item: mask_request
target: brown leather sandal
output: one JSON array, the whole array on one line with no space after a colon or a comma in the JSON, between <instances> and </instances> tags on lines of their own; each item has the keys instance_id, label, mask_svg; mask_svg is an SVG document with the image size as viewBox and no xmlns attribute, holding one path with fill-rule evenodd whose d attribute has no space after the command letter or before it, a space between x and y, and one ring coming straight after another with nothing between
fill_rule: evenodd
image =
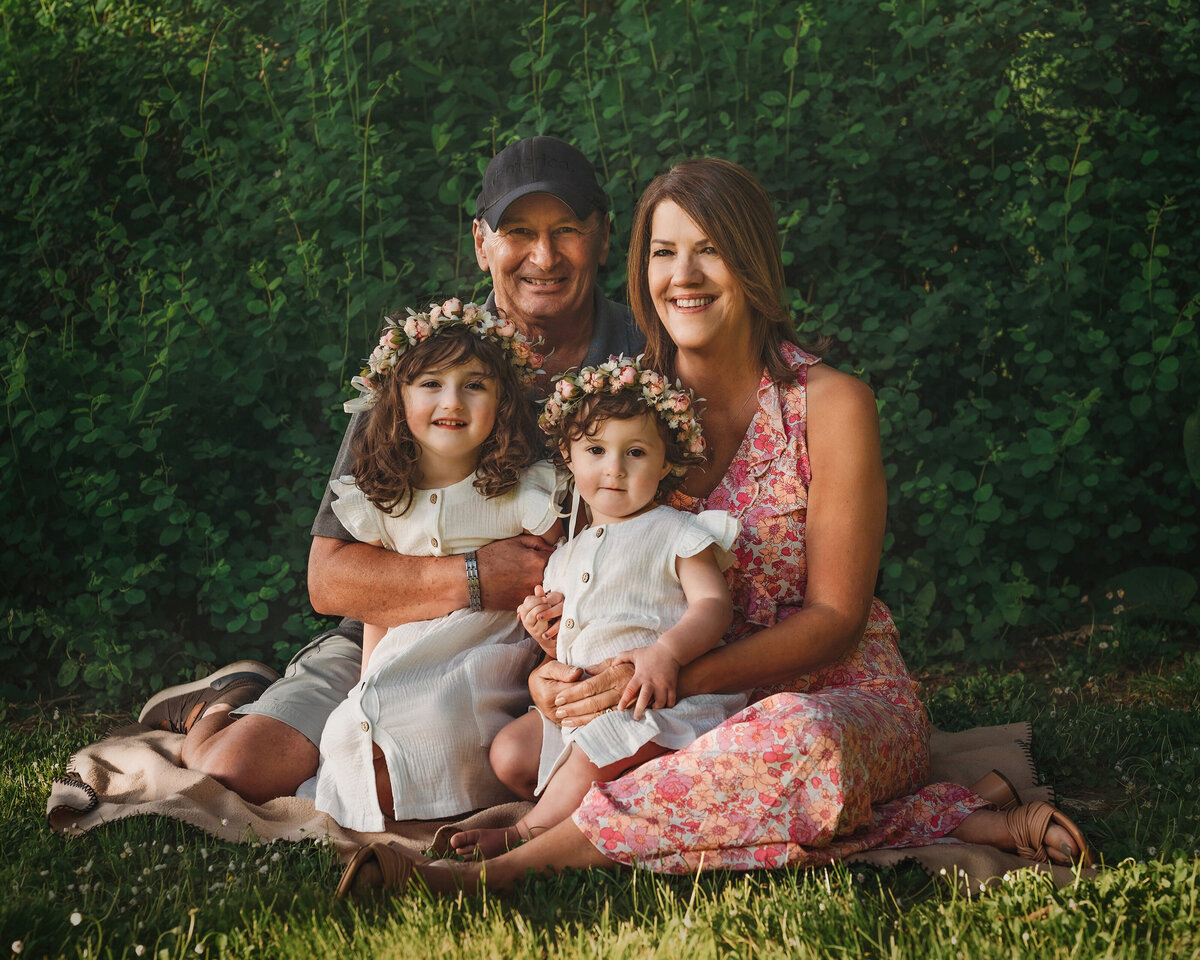
<instances>
[{"instance_id":1,"label":"brown leather sandal","mask_svg":"<svg viewBox=\"0 0 1200 960\"><path fill-rule=\"evenodd\" d=\"M1042 863L1051 862L1044 842L1047 831L1052 824L1057 824L1067 831L1076 845L1077 854L1070 855L1073 862L1079 862L1088 867L1094 866L1089 847L1079 827L1068 817L1050 804L1038 800L1008 810L1005 814L1005 825L1015 844L1018 855Z\"/></svg>"},{"instance_id":2,"label":"brown leather sandal","mask_svg":"<svg viewBox=\"0 0 1200 960\"><path fill-rule=\"evenodd\" d=\"M338 884L334 899L341 900L353 895L361 895L363 891L354 885L362 866L373 863L379 871L381 879L378 885L368 888L378 893L388 893L394 896L402 895L407 889L414 872L416 861L397 844L373 842L357 850L344 870Z\"/></svg>"},{"instance_id":3,"label":"brown leather sandal","mask_svg":"<svg viewBox=\"0 0 1200 960\"><path fill-rule=\"evenodd\" d=\"M967 788L1000 811L1007 811L1021 805L1022 801L1015 787L1009 779L998 770L994 769Z\"/></svg>"}]
</instances>

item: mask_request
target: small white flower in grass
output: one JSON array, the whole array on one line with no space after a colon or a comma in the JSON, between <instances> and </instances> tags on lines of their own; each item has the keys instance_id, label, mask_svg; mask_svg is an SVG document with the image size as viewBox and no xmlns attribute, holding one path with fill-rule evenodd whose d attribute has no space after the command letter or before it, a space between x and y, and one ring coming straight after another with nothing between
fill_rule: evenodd
<instances>
[{"instance_id":1,"label":"small white flower in grass","mask_svg":"<svg viewBox=\"0 0 1200 960\"><path fill-rule=\"evenodd\" d=\"M1027 931L1023 933L1022 938L1023 942L1028 942L1030 938L1030 934Z\"/></svg>"},{"instance_id":2,"label":"small white flower in grass","mask_svg":"<svg viewBox=\"0 0 1200 960\"><path fill-rule=\"evenodd\" d=\"M43 870L39 872L39 876L44 877L48 876L50 872L49 870Z\"/></svg>"},{"instance_id":3,"label":"small white flower in grass","mask_svg":"<svg viewBox=\"0 0 1200 960\"><path fill-rule=\"evenodd\" d=\"M822 903L819 903L819 910L823 912L826 908L826 904L824 902L820 902Z\"/></svg>"},{"instance_id":4,"label":"small white flower in grass","mask_svg":"<svg viewBox=\"0 0 1200 960\"><path fill-rule=\"evenodd\" d=\"M200 855L203 859L207 859L209 854L207 848L201 848Z\"/></svg>"},{"instance_id":5,"label":"small white flower in grass","mask_svg":"<svg viewBox=\"0 0 1200 960\"><path fill-rule=\"evenodd\" d=\"M145 953L145 949L144 945L140 944L136 944L134 948L134 952L136 956L141 957Z\"/></svg>"},{"instance_id":6,"label":"small white flower in grass","mask_svg":"<svg viewBox=\"0 0 1200 960\"><path fill-rule=\"evenodd\" d=\"M83 919L82 914L76 911L71 913L68 921L74 926L80 925Z\"/></svg>"},{"instance_id":7,"label":"small white flower in grass","mask_svg":"<svg viewBox=\"0 0 1200 960\"><path fill-rule=\"evenodd\" d=\"M197 943L194 948L194 952L198 954L204 953L205 947L201 944Z\"/></svg>"},{"instance_id":8,"label":"small white flower in grass","mask_svg":"<svg viewBox=\"0 0 1200 960\"><path fill-rule=\"evenodd\" d=\"M958 941L956 936L952 936L950 939L950 944L953 945L957 945Z\"/></svg>"},{"instance_id":9,"label":"small white flower in grass","mask_svg":"<svg viewBox=\"0 0 1200 960\"><path fill-rule=\"evenodd\" d=\"M939 870L939 875L944 876L945 876L947 872L945 868L944 867Z\"/></svg>"},{"instance_id":10,"label":"small white flower in grass","mask_svg":"<svg viewBox=\"0 0 1200 960\"><path fill-rule=\"evenodd\" d=\"M136 895L139 891L139 887L135 885L131 887L131 891L130 891L132 895Z\"/></svg>"},{"instance_id":11,"label":"small white flower in grass","mask_svg":"<svg viewBox=\"0 0 1200 960\"><path fill-rule=\"evenodd\" d=\"M1149 846L1147 849L1149 854L1153 856L1158 852L1155 846Z\"/></svg>"},{"instance_id":12,"label":"small white flower in grass","mask_svg":"<svg viewBox=\"0 0 1200 960\"><path fill-rule=\"evenodd\" d=\"M865 876L861 873L857 873L855 877L856 882L860 883L864 882Z\"/></svg>"},{"instance_id":13,"label":"small white flower in grass","mask_svg":"<svg viewBox=\"0 0 1200 960\"><path fill-rule=\"evenodd\" d=\"M226 818L222 818L221 823L222 826L228 826L228 819Z\"/></svg>"},{"instance_id":14,"label":"small white flower in grass","mask_svg":"<svg viewBox=\"0 0 1200 960\"><path fill-rule=\"evenodd\" d=\"M265 864L260 867L258 872L261 874L267 874L269 869L268 865Z\"/></svg>"},{"instance_id":15,"label":"small white flower in grass","mask_svg":"<svg viewBox=\"0 0 1200 960\"><path fill-rule=\"evenodd\" d=\"M275 852L271 857L271 862L277 862L281 859L281 855L279 852Z\"/></svg>"},{"instance_id":16,"label":"small white flower in grass","mask_svg":"<svg viewBox=\"0 0 1200 960\"><path fill-rule=\"evenodd\" d=\"M172 850L171 846L168 844L163 846L163 854L171 854Z\"/></svg>"},{"instance_id":17,"label":"small white flower in grass","mask_svg":"<svg viewBox=\"0 0 1200 960\"><path fill-rule=\"evenodd\" d=\"M23 952L24 944L23 946L23 941L18 940L11 943L11 953L18 955Z\"/></svg>"},{"instance_id":18,"label":"small white flower in grass","mask_svg":"<svg viewBox=\"0 0 1200 960\"><path fill-rule=\"evenodd\" d=\"M47 899L52 900L56 899L57 895L55 890L51 890L47 892Z\"/></svg>"}]
</instances>

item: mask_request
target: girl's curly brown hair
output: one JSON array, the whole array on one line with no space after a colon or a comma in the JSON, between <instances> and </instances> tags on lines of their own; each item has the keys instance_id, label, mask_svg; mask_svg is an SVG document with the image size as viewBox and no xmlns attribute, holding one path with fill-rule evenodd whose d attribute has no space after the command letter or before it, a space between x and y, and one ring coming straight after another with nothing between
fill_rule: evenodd
<instances>
[{"instance_id":1,"label":"girl's curly brown hair","mask_svg":"<svg viewBox=\"0 0 1200 960\"><path fill-rule=\"evenodd\" d=\"M557 466L570 469L566 453L572 441L595 434L598 428L607 420L631 420L645 414L651 417L665 446L665 460L671 466L685 469L700 464L705 459L702 455L689 452L677 439L662 418L632 391L622 390L617 393L598 393L581 402L563 416L561 420L545 429L551 440L551 456ZM654 499L661 502L668 493L681 487L685 478L682 471L673 470L660 480Z\"/></svg>"},{"instance_id":2,"label":"girl's curly brown hair","mask_svg":"<svg viewBox=\"0 0 1200 960\"><path fill-rule=\"evenodd\" d=\"M545 455L544 441L536 423L533 405L499 345L474 335L465 327L453 325L404 352L378 389L378 396L352 439L353 473L357 485L374 505L396 517L405 514L412 502L412 488L420 482L419 464L420 448L407 425L401 390L423 373L459 365L473 359L480 361L498 384L498 403L494 427L480 449L475 488L488 498L504 493L516 484L522 471Z\"/></svg>"}]
</instances>

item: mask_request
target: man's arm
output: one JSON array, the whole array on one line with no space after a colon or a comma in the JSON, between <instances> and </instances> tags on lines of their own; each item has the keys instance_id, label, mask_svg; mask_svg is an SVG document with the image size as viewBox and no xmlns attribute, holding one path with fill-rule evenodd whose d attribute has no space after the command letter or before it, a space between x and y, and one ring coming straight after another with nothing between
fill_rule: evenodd
<instances>
[{"instance_id":1,"label":"man's arm","mask_svg":"<svg viewBox=\"0 0 1200 960\"><path fill-rule=\"evenodd\" d=\"M464 555L433 557L412 557L360 542L315 536L310 550L308 578L311 605L319 613L352 617L363 621L390 626L443 616L469 605ZM491 543L477 551L483 606L488 609L513 611L542 579L542 571L553 548L537 536L527 534Z\"/></svg>"}]
</instances>

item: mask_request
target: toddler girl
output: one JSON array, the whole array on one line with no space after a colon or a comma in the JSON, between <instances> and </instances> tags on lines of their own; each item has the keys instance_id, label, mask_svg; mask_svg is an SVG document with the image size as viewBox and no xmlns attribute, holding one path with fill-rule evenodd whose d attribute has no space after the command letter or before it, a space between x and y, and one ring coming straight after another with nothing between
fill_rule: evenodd
<instances>
[{"instance_id":1,"label":"toddler girl","mask_svg":"<svg viewBox=\"0 0 1200 960\"><path fill-rule=\"evenodd\" d=\"M565 594L555 651L561 661L585 667L610 657L636 667L617 708L578 728L560 728L533 711L506 726L490 751L495 772L518 793L541 795L533 810L511 829L463 831L450 839L453 849L465 855L492 856L571 815L594 781L608 781L651 757L681 748L747 705L744 694L695 696L676 702L675 684L680 667L719 643L732 618L732 604L721 570L732 561L729 551L738 532L738 522L722 510L692 515L657 503L701 457L703 441L690 394L630 358L620 357L559 379L539 421L573 476L576 494L590 509L590 524L555 551L547 564L543 590L525 600L518 612L527 630L544 645L551 590Z\"/></svg>"},{"instance_id":2,"label":"toddler girl","mask_svg":"<svg viewBox=\"0 0 1200 960\"><path fill-rule=\"evenodd\" d=\"M490 768L487 753L495 734L529 703L526 680L539 652L510 612L482 610L473 552L491 541L530 532L554 543L560 534L554 465L537 459L543 446L523 384L531 382L542 361L511 321L497 319L478 306L451 299L422 313L388 317L380 342L355 384L363 395L345 405L348 412L367 412L352 441L355 474L333 481L335 515L356 539L410 555L465 554L472 606L444 617L392 627L364 624L362 680L329 717L321 738L315 802L343 826L362 831L384 830L384 813L396 819L428 819L452 815L512 799Z\"/></svg>"}]
</instances>

